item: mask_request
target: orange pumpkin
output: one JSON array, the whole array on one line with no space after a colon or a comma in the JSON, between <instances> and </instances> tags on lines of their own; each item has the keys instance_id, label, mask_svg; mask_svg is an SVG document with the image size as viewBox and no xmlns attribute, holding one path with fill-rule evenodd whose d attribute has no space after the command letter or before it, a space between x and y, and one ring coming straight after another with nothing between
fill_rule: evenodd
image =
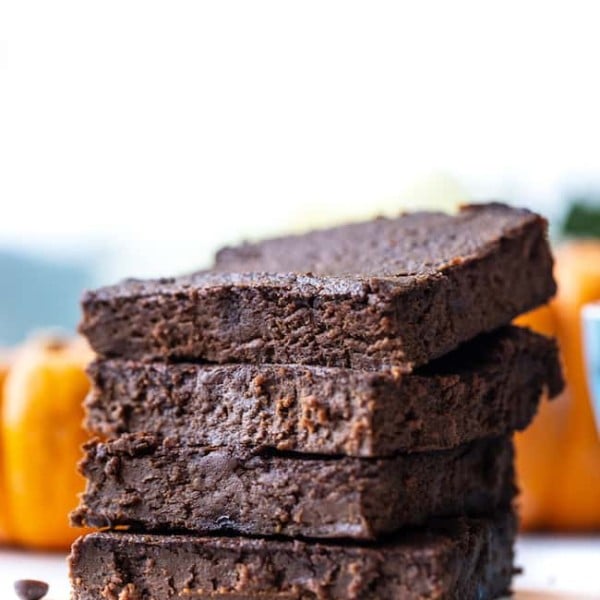
<instances>
[{"instance_id":1,"label":"orange pumpkin","mask_svg":"<svg viewBox=\"0 0 600 600\"><path fill-rule=\"evenodd\" d=\"M8 541L8 523L6 501L7 492L4 485L3 468L3 462L1 452L0 455L0 543ZM0 415L3 404L3 387L9 367L9 363L7 359L4 358L0 363ZM0 453L2 446L0 438Z\"/></svg>"},{"instance_id":2,"label":"orange pumpkin","mask_svg":"<svg viewBox=\"0 0 600 600\"><path fill-rule=\"evenodd\" d=\"M549 512L550 506L549 500L554 492L556 472L553 467L559 463L561 455L561 445L560 440L567 408L568 396L565 391L561 396L551 401L542 401L536 418L526 431L515 433L516 457L516 467L519 479L520 493L518 501L521 524L524 529L538 529L549 527L551 523ZM526 326L546 335L557 336L554 312L550 306L544 306L517 319L516 324Z\"/></svg>"},{"instance_id":3,"label":"orange pumpkin","mask_svg":"<svg viewBox=\"0 0 600 600\"><path fill-rule=\"evenodd\" d=\"M600 438L595 427L584 364L581 322L581 309L584 304L600 298L600 241L575 241L559 247L555 253L556 261L555 274L559 288L557 296L550 305L526 315L517 321L543 333L557 335L561 349L567 383L566 393L551 403L543 403L536 421L527 431L516 435L517 453L517 469L522 490L520 501L523 527L528 528L549 528L581 531L600 528Z\"/></svg>"},{"instance_id":4,"label":"orange pumpkin","mask_svg":"<svg viewBox=\"0 0 600 600\"><path fill-rule=\"evenodd\" d=\"M79 342L33 341L17 351L5 381L1 417L1 449L0 453L4 504L1 508L6 530L5 537L12 543L43 549L66 549L80 532L71 528L68 521L68 514L77 505L77 495L84 489L84 479L75 469L81 455L81 445L88 439L82 426L83 414L82 402L90 387L84 369L90 357L90 351Z\"/></svg>"},{"instance_id":5,"label":"orange pumpkin","mask_svg":"<svg viewBox=\"0 0 600 600\"><path fill-rule=\"evenodd\" d=\"M555 489L551 512L551 520L556 527L577 530L600 529L600 438L596 429L585 369L582 338L581 308L589 302L600 299L600 241L581 241L562 246L557 253L556 276L559 283L559 292L554 303L558 332L570 394L569 410L564 427L564 441L561 448L560 478Z\"/></svg>"}]
</instances>

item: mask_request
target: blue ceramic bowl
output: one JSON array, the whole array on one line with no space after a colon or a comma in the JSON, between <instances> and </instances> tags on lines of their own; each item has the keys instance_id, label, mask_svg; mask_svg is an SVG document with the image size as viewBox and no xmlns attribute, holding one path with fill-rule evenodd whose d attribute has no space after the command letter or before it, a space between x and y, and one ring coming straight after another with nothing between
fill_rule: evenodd
<instances>
[{"instance_id":1,"label":"blue ceramic bowl","mask_svg":"<svg viewBox=\"0 0 600 600\"><path fill-rule=\"evenodd\" d=\"M582 312L585 352L588 383L590 390L595 413L599 433L600 431L600 303L594 303L585 306Z\"/></svg>"}]
</instances>

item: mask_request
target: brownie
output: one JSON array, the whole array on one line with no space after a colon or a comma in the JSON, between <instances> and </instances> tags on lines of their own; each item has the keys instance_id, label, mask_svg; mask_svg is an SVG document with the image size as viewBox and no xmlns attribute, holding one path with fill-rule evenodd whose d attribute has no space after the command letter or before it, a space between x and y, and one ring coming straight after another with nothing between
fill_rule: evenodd
<instances>
[{"instance_id":1,"label":"brownie","mask_svg":"<svg viewBox=\"0 0 600 600\"><path fill-rule=\"evenodd\" d=\"M492 334L483 335L452 353L411 374L395 372L371 372L319 366L230 364L216 365L147 363L117 359L96 361L89 369L94 388L86 401L88 429L102 436L115 437L123 433L149 432L168 437L179 437L194 445L267 447L286 451L371 457L392 455L402 451L420 451L446 449L480 438L494 436L526 428L535 413L543 389L552 397L563 388L556 342L522 328L508 327Z\"/></svg>"},{"instance_id":2,"label":"brownie","mask_svg":"<svg viewBox=\"0 0 600 600\"><path fill-rule=\"evenodd\" d=\"M509 594L513 569L513 546L516 530L516 520L513 514L506 513L487 519L462 518L438 521L421 530L404 532L397 537L376 546L266 539L167 535L163 536L111 532L94 533L81 538L74 544L69 560L74 600L143 600L187 597L200 598L254 599L389 600L424 600L428 599L487 600Z\"/></svg>"},{"instance_id":3,"label":"brownie","mask_svg":"<svg viewBox=\"0 0 600 600\"><path fill-rule=\"evenodd\" d=\"M395 531L404 526L419 524L432 517L487 514L499 507L508 506L515 495L512 444L509 437L483 440L449 450L376 459L286 454L242 453L231 448L194 447L179 444L173 439L161 440L151 434L125 434L116 440L106 443L88 443L81 469L88 482L80 506L72 515L73 524L100 527L128 526L135 530L203 533L224 530L253 535L275 535L334 538L372 539Z\"/></svg>"},{"instance_id":4,"label":"brownie","mask_svg":"<svg viewBox=\"0 0 600 600\"><path fill-rule=\"evenodd\" d=\"M139 359L198 360L208 362L307 364L375 370L391 366L407 371L445 354L476 335L508 324L514 317L547 301L555 292L546 221L534 213L497 204L465 206L457 215L423 212L347 226L220 251L214 269L177 278L126 281L118 285L87 292L82 300L84 314L80 329L100 356Z\"/></svg>"}]
</instances>

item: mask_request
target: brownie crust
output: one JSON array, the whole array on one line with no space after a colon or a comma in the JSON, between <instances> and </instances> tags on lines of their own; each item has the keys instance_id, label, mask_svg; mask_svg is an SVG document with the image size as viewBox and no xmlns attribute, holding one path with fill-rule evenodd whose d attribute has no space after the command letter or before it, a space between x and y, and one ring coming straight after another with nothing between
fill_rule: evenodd
<instances>
[{"instance_id":1,"label":"brownie crust","mask_svg":"<svg viewBox=\"0 0 600 600\"><path fill-rule=\"evenodd\" d=\"M442 452L420 453L380 459L337 458L302 455L243 454L230 448L204 448L179 445L173 440L161 440L149 434L125 434L115 441L89 444L81 469L88 482L80 506L72 515L73 524L100 527L126 526L136 531L201 533L227 531L251 535L274 535L372 540L406 526L420 524L433 517L489 514L496 509L509 506L515 494L512 443L508 437L483 440Z\"/></svg>"},{"instance_id":2,"label":"brownie crust","mask_svg":"<svg viewBox=\"0 0 600 600\"><path fill-rule=\"evenodd\" d=\"M527 427L536 411L542 391L552 397L563 388L557 347L554 341L522 328L508 327L492 334L483 335L451 354L411 374L360 371L331 367L288 365L216 365L148 363L116 359L96 361L88 370L94 387L86 402L88 428L99 436L113 438L123 433L153 433L168 437L179 437L194 445L266 448L307 453L376 457L406 452L448 449L480 438L500 435Z\"/></svg>"},{"instance_id":3,"label":"brownie crust","mask_svg":"<svg viewBox=\"0 0 600 600\"><path fill-rule=\"evenodd\" d=\"M306 364L377 370L392 366L407 372L447 353L466 340L509 323L513 318L548 301L555 292L550 249L546 238L547 222L534 213L497 204L464 207L457 216L434 213L418 213L363 223L221 251L214 269L179 278L144 281L135 280L85 293L82 303L84 316L80 329L100 356L147 360L197 360L216 363L256 363Z\"/></svg>"},{"instance_id":4,"label":"brownie crust","mask_svg":"<svg viewBox=\"0 0 600 600\"><path fill-rule=\"evenodd\" d=\"M189 597L197 598L313 600L401 600L487 600L509 594L513 569L513 545L516 529L516 520L513 514L501 514L492 519L458 519L438 522L419 532L404 532L397 538L376 546L354 546L342 544L221 537L165 536L119 533L94 533L79 539L73 546L69 561L74 600L144 600Z\"/></svg>"}]
</instances>

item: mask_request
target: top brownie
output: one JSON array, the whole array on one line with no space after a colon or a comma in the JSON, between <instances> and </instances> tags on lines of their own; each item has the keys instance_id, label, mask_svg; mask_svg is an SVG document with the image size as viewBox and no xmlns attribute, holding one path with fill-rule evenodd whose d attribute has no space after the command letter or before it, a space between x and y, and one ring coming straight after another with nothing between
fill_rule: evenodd
<instances>
[{"instance_id":1,"label":"top brownie","mask_svg":"<svg viewBox=\"0 0 600 600\"><path fill-rule=\"evenodd\" d=\"M177 278L142 281L132 280L84 294L83 302L84 317L80 329L101 356L153 360L199 360L208 362L289 363L334 366L373 370L396 367L406 372L452 350L466 340L510 322L516 316L548 301L555 292L546 221L535 213L498 204L466 205L457 215L423 212L360 223L220 250L213 269Z\"/></svg>"}]
</instances>

